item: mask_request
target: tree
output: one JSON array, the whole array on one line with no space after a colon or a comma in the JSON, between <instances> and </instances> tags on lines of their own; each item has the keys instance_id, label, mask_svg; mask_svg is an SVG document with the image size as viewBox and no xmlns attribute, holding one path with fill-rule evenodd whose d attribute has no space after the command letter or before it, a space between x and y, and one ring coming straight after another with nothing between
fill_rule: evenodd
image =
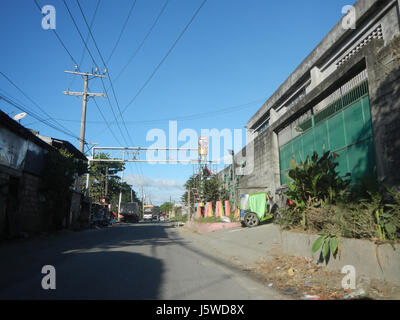
<instances>
[{"instance_id":1,"label":"tree","mask_svg":"<svg viewBox=\"0 0 400 320\"><path fill-rule=\"evenodd\" d=\"M174 205L172 202L167 202L163 203L160 207L160 211L163 212L169 212L173 209Z\"/></svg>"},{"instance_id":2,"label":"tree","mask_svg":"<svg viewBox=\"0 0 400 320\"><path fill-rule=\"evenodd\" d=\"M198 175L192 175L187 181L184 185L186 191L181 198L182 202L187 203L188 199L188 194L190 191L190 200L192 206L196 200L194 196L193 188L196 188L200 194L202 194L206 202L214 202L220 200L226 200L226 192L223 187L222 183L216 175L212 175L204 180L204 184L200 185L200 179Z\"/></svg>"},{"instance_id":3,"label":"tree","mask_svg":"<svg viewBox=\"0 0 400 320\"><path fill-rule=\"evenodd\" d=\"M126 168L122 162L111 162L93 162L90 168L90 182L91 186L90 191L90 195L95 201L99 201L103 197L109 198L114 209L116 209L119 203L119 194L122 193L121 202L137 202L141 209L142 203L138 198L136 193L128 183L122 182L120 178L117 174ZM95 156L95 159L110 159L109 153L100 153Z\"/></svg>"}]
</instances>

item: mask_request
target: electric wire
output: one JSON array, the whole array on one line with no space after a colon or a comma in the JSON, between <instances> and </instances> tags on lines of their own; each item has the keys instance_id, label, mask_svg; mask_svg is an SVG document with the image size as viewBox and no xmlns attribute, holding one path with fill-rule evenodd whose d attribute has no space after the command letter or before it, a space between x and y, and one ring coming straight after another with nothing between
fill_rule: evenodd
<instances>
[{"instance_id":1,"label":"electric wire","mask_svg":"<svg viewBox=\"0 0 400 320\"><path fill-rule=\"evenodd\" d=\"M200 11L203 7L206 4L207 0L203 0L202 2L186 25L177 38L169 49L149 76L136 94L124 108L122 111L123 114L127 109L137 98L146 87L148 84L150 82L161 66L165 61L174 49L178 43L190 26L197 16Z\"/></svg>"},{"instance_id":2,"label":"electric wire","mask_svg":"<svg viewBox=\"0 0 400 320\"><path fill-rule=\"evenodd\" d=\"M105 62L100 50L97 44L96 40L88 23L86 17L78 0L76 0L76 1L85 23L91 36L98 53L106 70L110 70L109 69L106 62ZM111 85L113 95L125 129L127 133L127 135L131 142L134 144L132 137L131 137L128 129L127 128L123 117L121 111L115 91L113 83L111 78L111 74L109 72L108 74L108 79ZM111 106L111 103L108 97L107 90L105 87L103 80L101 78L103 86L103 87ZM84 41L82 36L76 23L74 22L74 24L82 40L83 41ZM72 20L74 21L73 17L65 1L66 0L63 0L65 5L66 6L68 10ZM96 66L97 66L97 64L94 59L92 55L92 59ZM124 139L126 143L127 142L124 136L122 135ZM137 164L135 163L136 168L137 168ZM122 130L121 129L121 134L122 134ZM86 44L86 48L88 49ZM117 122L118 128L119 126ZM117 121L116 117L115 118Z\"/></svg>"},{"instance_id":3,"label":"electric wire","mask_svg":"<svg viewBox=\"0 0 400 320\"><path fill-rule=\"evenodd\" d=\"M63 2L76 29L93 62L96 67L99 68L99 67L89 48L88 47L87 43L85 41L72 13L69 8L65 0L63 0ZM118 123L118 121L113 108L107 91L105 87L104 82L102 78L100 78L103 86L104 92L105 90L107 100L114 117L117 122L117 125L121 133L121 135L126 144L128 144L122 130L121 129ZM89 33L90 33L93 40L94 40L93 36L89 28Z\"/></svg>"},{"instance_id":4,"label":"electric wire","mask_svg":"<svg viewBox=\"0 0 400 320\"><path fill-rule=\"evenodd\" d=\"M65 45L61 38L53 28L52 30L56 36L60 43L67 53L73 62L78 68L79 72L80 70L80 68L78 64L70 52ZM100 113L103 119L110 131L114 137L115 139L115 135L114 133L111 129L110 126L107 121L100 109L97 103L98 102L95 102L96 106ZM35 3L40 12L44 15L41 10L41 8L38 3L37 0L34 0ZM119 141L117 138L116 141L121 145L122 145ZM99 5L100 0L98 2Z\"/></svg>"},{"instance_id":5,"label":"electric wire","mask_svg":"<svg viewBox=\"0 0 400 320\"><path fill-rule=\"evenodd\" d=\"M0 70L0 75L1 75L11 84L27 99L32 103L42 112L50 119L47 119L52 121L57 125L58 125L64 129L66 131L73 135L73 132L68 129L61 124L55 119L52 117L30 97L18 86L6 75L1 71Z\"/></svg>"},{"instance_id":6,"label":"electric wire","mask_svg":"<svg viewBox=\"0 0 400 320\"><path fill-rule=\"evenodd\" d=\"M100 4L100 0L98 0L96 5L95 10L92 17L90 25L92 29L98 10ZM82 50L82 53L79 62L78 69L82 65L86 51L85 46L84 46ZM71 88L77 77L72 75L72 78L69 84L68 88ZM86 37L86 41L87 43L90 39L90 35L89 32Z\"/></svg>"},{"instance_id":7,"label":"electric wire","mask_svg":"<svg viewBox=\"0 0 400 320\"><path fill-rule=\"evenodd\" d=\"M45 125L50 127L57 131L62 133L75 139L80 140L80 138L67 132L51 123L47 122L46 119L41 118L41 117L34 112L30 110L25 106L21 106L16 102L12 100L14 99L10 97L6 97L4 94L0 94L0 99L11 105L21 111L29 114L29 115Z\"/></svg>"},{"instance_id":8,"label":"electric wire","mask_svg":"<svg viewBox=\"0 0 400 320\"><path fill-rule=\"evenodd\" d=\"M119 34L119 36L109 56L107 60L107 64L109 62L113 55L121 39L123 33L131 16L136 4L137 0L134 0L132 5L128 13L128 15Z\"/></svg>"},{"instance_id":9,"label":"electric wire","mask_svg":"<svg viewBox=\"0 0 400 320\"><path fill-rule=\"evenodd\" d=\"M97 44L96 40L87 21L86 17L79 2L79 0L76 0L76 2L82 15L82 16L91 36L98 53L106 70L108 70L108 79L110 83L114 98L115 101L124 127L126 131L128 138L133 142L128 129L127 128L121 111L117 97L114 86L112 80L110 71ZM104 87L105 92L106 90L105 85ZM102 81L103 85L104 85L104 82Z\"/></svg>"},{"instance_id":10,"label":"electric wire","mask_svg":"<svg viewBox=\"0 0 400 320\"><path fill-rule=\"evenodd\" d=\"M115 76L114 82L118 82L117 81L129 65L135 58L138 53L141 49L148 38L157 24L164 12L170 0L166 0L164 4L153 23L149 29L145 36L139 45L130 57L127 62L120 71L116 77Z\"/></svg>"}]
</instances>

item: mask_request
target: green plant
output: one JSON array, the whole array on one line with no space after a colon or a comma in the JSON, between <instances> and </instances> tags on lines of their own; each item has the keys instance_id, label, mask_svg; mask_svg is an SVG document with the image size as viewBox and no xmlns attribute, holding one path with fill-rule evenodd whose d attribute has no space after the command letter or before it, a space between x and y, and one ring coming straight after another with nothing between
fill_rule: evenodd
<instances>
[{"instance_id":1,"label":"green plant","mask_svg":"<svg viewBox=\"0 0 400 320\"><path fill-rule=\"evenodd\" d=\"M372 192L368 191L369 199L363 199L361 202L364 208L368 210L373 217L376 228L378 238L382 241L389 240L395 240L398 236L398 231L396 231L400 229L400 197L399 193L385 186L386 194L379 192ZM389 201L387 195L391 196L390 203Z\"/></svg>"},{"instance_id":2,"label":"green plant","mask_svg":"<svg viewBox=\"0 0 400 320\"><path fill-rule=\"evenodd\" d=\"M280 214L275 217L274 219L274 223L279 225L283 229L290 229L291 227L299 225L301 218L299 214L295 211L290 208L286 207L287 208L281 208L280 210Z\"/></svg>"},{"instance_id":3,"label":"green plant","mask_svg":"<svg viewBox=\"0 0 400 320\"><path fill-rule=\"evenodd\" d=\"M312 157L307 156L304 162L298 164L293 158L291 162L291 168L288 175L291 180L288 184L289 191L285 195L294 202L295 207L298 211L302 211L308 206L313 206L317 207L326 205L328 203L333 203L344 196L350 183L349 173L344 177L340 177L336 169L338 163L334 160L339 156L335 153L328 151L319 158L318 154L314 152ZM305 217L303 217L303 223L305 226Z\"/></svg>"},{"instance_id":4,"label":"green plant","mask_svg":"<svg viewBox=\"0 0 400 320\"><path fill-rule=\"evenodd\" d=\"M327 264L329 260L331 255L332 255L335 259L337 254L340 250L339 244L339 240L336 235L332 234L323 234L318 238L317 238L313 244L312 249L312 253L314 254L320 249L321 249L320 258L320 260L325 261L326 261Z\"/></svg>"},{"instance_id":5,"label":"green plant","mask_svg":"<svg viewBox=\"0 0 400 320\"><path fill-rule=\"evenodd\" d=\"M203 218L203 217L196 220L197 223L211 223L222 222L221 218L219 217L212 216L214 217L209 217Z\"/></svg>"},{"instance_id":6,"label":"green plant","mask_svg":"<svg viewBox=\"0 0 400 320\"><path fill-rule=\"evenodd\" d=\"M186 215L182 216L177 216L169 218L169 221L172 222L187 222L188 218L188 216Z\"/></svg>"},{"instance_id":7,"label":"green plant","mask_svg":"<svg viewBox=\"0 0 400 320\"><path fill-rule=\"evenodd\" d=\"M400 193L392 188L385 187L388 193L391 198L391 203L386 203L385 207L388 211L383 215L385 230L388 236L388 238L392 240L400 238Z\"/></svg>"}]
</instances>

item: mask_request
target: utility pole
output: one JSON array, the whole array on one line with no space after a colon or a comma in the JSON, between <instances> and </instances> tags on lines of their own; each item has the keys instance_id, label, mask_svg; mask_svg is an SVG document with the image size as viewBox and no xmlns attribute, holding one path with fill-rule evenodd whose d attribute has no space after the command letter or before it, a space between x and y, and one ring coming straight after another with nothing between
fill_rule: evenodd
<instances>
[{"instance_id":1,"label":"utility pole","mask_svg":"<svg viewBox=\"0 0 400 320\"><path fill-rule=\"evenodd\" d=\"M144 212L145 198L143 189L143 185L141 189L142 189L142 220L143 218Z\"/></svg>"},{"instance_id":2,"label":"utility pole","mask_svg":"<svg viewBox=\"0 0 400 320\"><path fill-rule=\"evenodd\" d=\"M231 151L232 159L232 169L233 187L233 193L234 207L234 211L236 211L237 202L236 187L236 183L235 160L235 154L233 150L228 150Z\"/></svg>"},{"instance_id":3,"label":"utility pole","mask_svg":"<svg viewBox=\"0 0 400 320\"><path fill-rule=\"evenodd\" d=\"M190 192L191 194L191 189L189 189L188 192L188 214L187 212L188 216L188 221L192 221L191 208L191 197Z\"/></svg>"},{"instance_id":4,"label":"utility pole","mask_svg":"<svg viewBox=\"0 0 400 320\"><path fill-rule=\"evenodd\" d=\"M84 80L84 92L70 92L69 90L62 92L66 95L76 96L79 97L83 97L82 102L81 126L80 131L80 142L79 149L83 154L84 152L85 131L86 117L87 101L88 97L106 97L105 93L91 93L87 92L88 88L89 77L95 77L106 78L106 75L96 74L68 71L63 71L66 73L83 76Z\"/></svg>"},{"instance_id":5,"label":"utility pole","mask_svg":"<svg viewBox=\"0 0 400 320\"><path fill-rule=\"evenodd\" d=\"M108 193L108 167L106 167L105 174L105 196L107 199Z\"/></svg>"},{"instance_id":6,"label":"utility pole","mask_svg":"<svg viewBox=\"0 0 400 320\"><path fill-rule=\"evenodd\" d=\"M122 188L119 195L118 216L121 212L121 208L122 192ZM124 166L121 174L121 184L123 183L124 175ZM123 159L123 164L125 160L125 153L124 151L122 155ZM119 220L119 215L118 217L118 222Z\"/></svg>"}]
</instances>

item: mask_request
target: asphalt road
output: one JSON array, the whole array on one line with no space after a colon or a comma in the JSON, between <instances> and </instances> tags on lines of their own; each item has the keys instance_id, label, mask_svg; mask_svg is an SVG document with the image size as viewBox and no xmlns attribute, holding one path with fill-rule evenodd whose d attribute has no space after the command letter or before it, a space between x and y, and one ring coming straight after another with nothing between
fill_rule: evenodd
<instances>
[{"instance_id":1,"label":"asphalt road","mask_svg":"<svg viewBox=\"0 0 400 320\"><path fill-rule=\"evenodd\" d=\"M175 228L163 223L141 223L137 224L120 224L99 230L90 230L78 232L70 232L59 235L27 240L23 242L0 244L0 299L163 299L208 299L212 300L255 299L279 299L278 295L271 289L261 284L249 275L209 252L181 234ZM41 283L44 276L41 272L43 265L51 265L55 267L56 275L56 289L43 290Z\"/></svg>"}]
</instances>

